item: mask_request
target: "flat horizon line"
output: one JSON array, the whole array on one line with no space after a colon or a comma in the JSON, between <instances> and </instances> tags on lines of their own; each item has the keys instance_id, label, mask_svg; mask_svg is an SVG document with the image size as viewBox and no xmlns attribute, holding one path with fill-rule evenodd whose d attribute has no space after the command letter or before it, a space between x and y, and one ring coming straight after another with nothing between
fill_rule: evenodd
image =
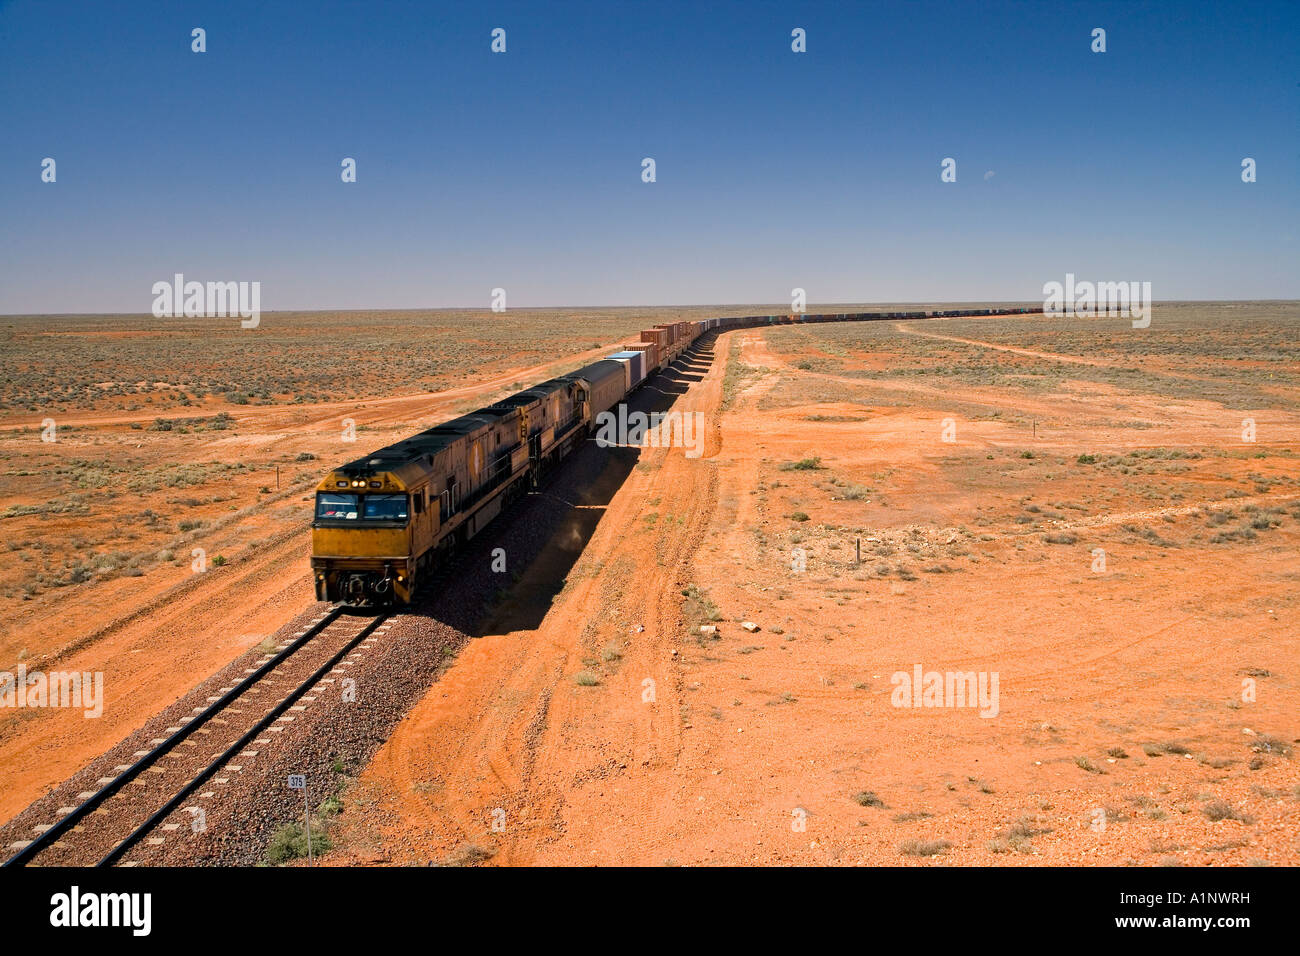
<instances>
[{"instance_id":1,"label":"flat horizon line","mask_svg":"<svg viewBox=\"0 0 1300 956\"><path fill-rule=\"evenodd\" d=\"M501 312L493 312L490 307L472 306L359 307L347 308L313 307L261 309L259 315L297 313L426 312L482 312L499 315L515 312L568 310L578 311L652 309L736 309L745 308L768 309L770 314L798 314L789 309L770 311L773 303L752 302L748 303L681 303L654 305L641 304L512 306ZM835 311L838 306L945 305L982 305L986 306L1040 304L1042 299L1017 300L1013 299L923 299L919 300L897 300L818 303L816 308L811 304L804 310L804 314L817 314L822 310ZM223 318L227 316L153 316L151 312L86 312L73 311L48 313L30 312L0 312L0 318L89 316L102 317L143 317L173 320L184 319ZM1230 298L1226 299L1153 299L1151 304L1300 303L1300 298Z\"/></svg>"}]
</instances>

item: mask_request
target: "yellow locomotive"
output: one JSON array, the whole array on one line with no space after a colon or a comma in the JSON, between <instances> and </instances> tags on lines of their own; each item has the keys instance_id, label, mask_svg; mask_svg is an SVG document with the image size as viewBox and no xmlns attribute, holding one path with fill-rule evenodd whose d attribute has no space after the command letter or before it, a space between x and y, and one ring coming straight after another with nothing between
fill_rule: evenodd
<instances>
[{"instance_id":1,"label":"yellow locomotive","mask_svg":"<svg viewBox=\"0 0 1300 956\"><path fill-rule=\"evenodd\" d=\"M318 599L355 604L409 603L417 588L452 551L483 529L503 508L533 485L587 436L593 418L627 395L625 366L618 361L605 360L541 384L342 465L327 475L317 488L311 565Z\"/></svg>"}]
</instances>

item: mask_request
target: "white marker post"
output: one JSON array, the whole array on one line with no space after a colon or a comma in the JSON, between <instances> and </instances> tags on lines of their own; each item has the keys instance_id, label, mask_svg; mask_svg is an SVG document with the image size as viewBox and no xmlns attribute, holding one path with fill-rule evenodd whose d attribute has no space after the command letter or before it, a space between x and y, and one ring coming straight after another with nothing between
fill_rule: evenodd
<instances>
[{"instance_id":1,"label":"white marker post","mask_svg":"<svg viewBox=\"0 0 1300 956\"><path fill-rule=\"evenodd\" d=\"M290 774L288 778L288 787L292 790L302 790L304 794L304 811L305 831L310 866L314 864L310 831L309 806L309 800L305 774Z\"/></svg>"}]
</instances>

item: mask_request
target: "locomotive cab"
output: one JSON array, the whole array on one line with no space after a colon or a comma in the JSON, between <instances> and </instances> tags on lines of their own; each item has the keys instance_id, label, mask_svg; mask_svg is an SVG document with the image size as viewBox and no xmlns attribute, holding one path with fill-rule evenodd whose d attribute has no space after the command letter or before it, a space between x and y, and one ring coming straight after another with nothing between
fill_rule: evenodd
<instances>
[{"instance_id":1,"label":"locomotive cab","mask_svg":"<svg viewBox=\"0 0 1300 956\"><path fill-rule=\"evenodd\" d=\"M412 556L422 553L421 542L433 539L439 520L437 504L430 508L426 488L412 488L394 472L365 471L346 467L329 474L317 488L312 529L313 553L311 562L317 599L360 605L410 603L417 571Z\"/></svg>"}]
</instances>

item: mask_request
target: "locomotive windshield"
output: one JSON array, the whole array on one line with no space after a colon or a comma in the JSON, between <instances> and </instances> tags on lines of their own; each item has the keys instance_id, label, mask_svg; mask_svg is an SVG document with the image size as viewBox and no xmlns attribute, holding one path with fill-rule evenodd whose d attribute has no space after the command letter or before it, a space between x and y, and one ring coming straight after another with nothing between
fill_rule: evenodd
<instances>
[{"instance_id":1,"label":"locomotive windshield","mask_svg":"<svg viewBox=\"0 0 1300 956\"><path fill-rule=\"evenodd\" d=\"M408 518L407 496L403 494L368 494L363 497L363 515L365 519L397 521L404 521Z\"/></svg>"},{"instance_id":2,"label":"locomotive windshield","mask_svg":"<svg viewBox=\"0 0 1300 956\"><path fill-rule=\"evenodd\" d=\"M354 520L358 518L358 496L353 494L341 494L321 492L317 494L316 519L347 520Z\"/></svg>"},{"instance_id":3,"label":"locomotive windshield","mask_svg":"<svg viewBox=\"0 0 1300 956\"><path fill-rule=\"evenodd\" d=\"M325 492L318 492L316 500L316 516L317 520L341 521L366 521L405 522L408 518L408 499L406 494L367 494L363 495Z\"/></svg>"}]
</instances>

